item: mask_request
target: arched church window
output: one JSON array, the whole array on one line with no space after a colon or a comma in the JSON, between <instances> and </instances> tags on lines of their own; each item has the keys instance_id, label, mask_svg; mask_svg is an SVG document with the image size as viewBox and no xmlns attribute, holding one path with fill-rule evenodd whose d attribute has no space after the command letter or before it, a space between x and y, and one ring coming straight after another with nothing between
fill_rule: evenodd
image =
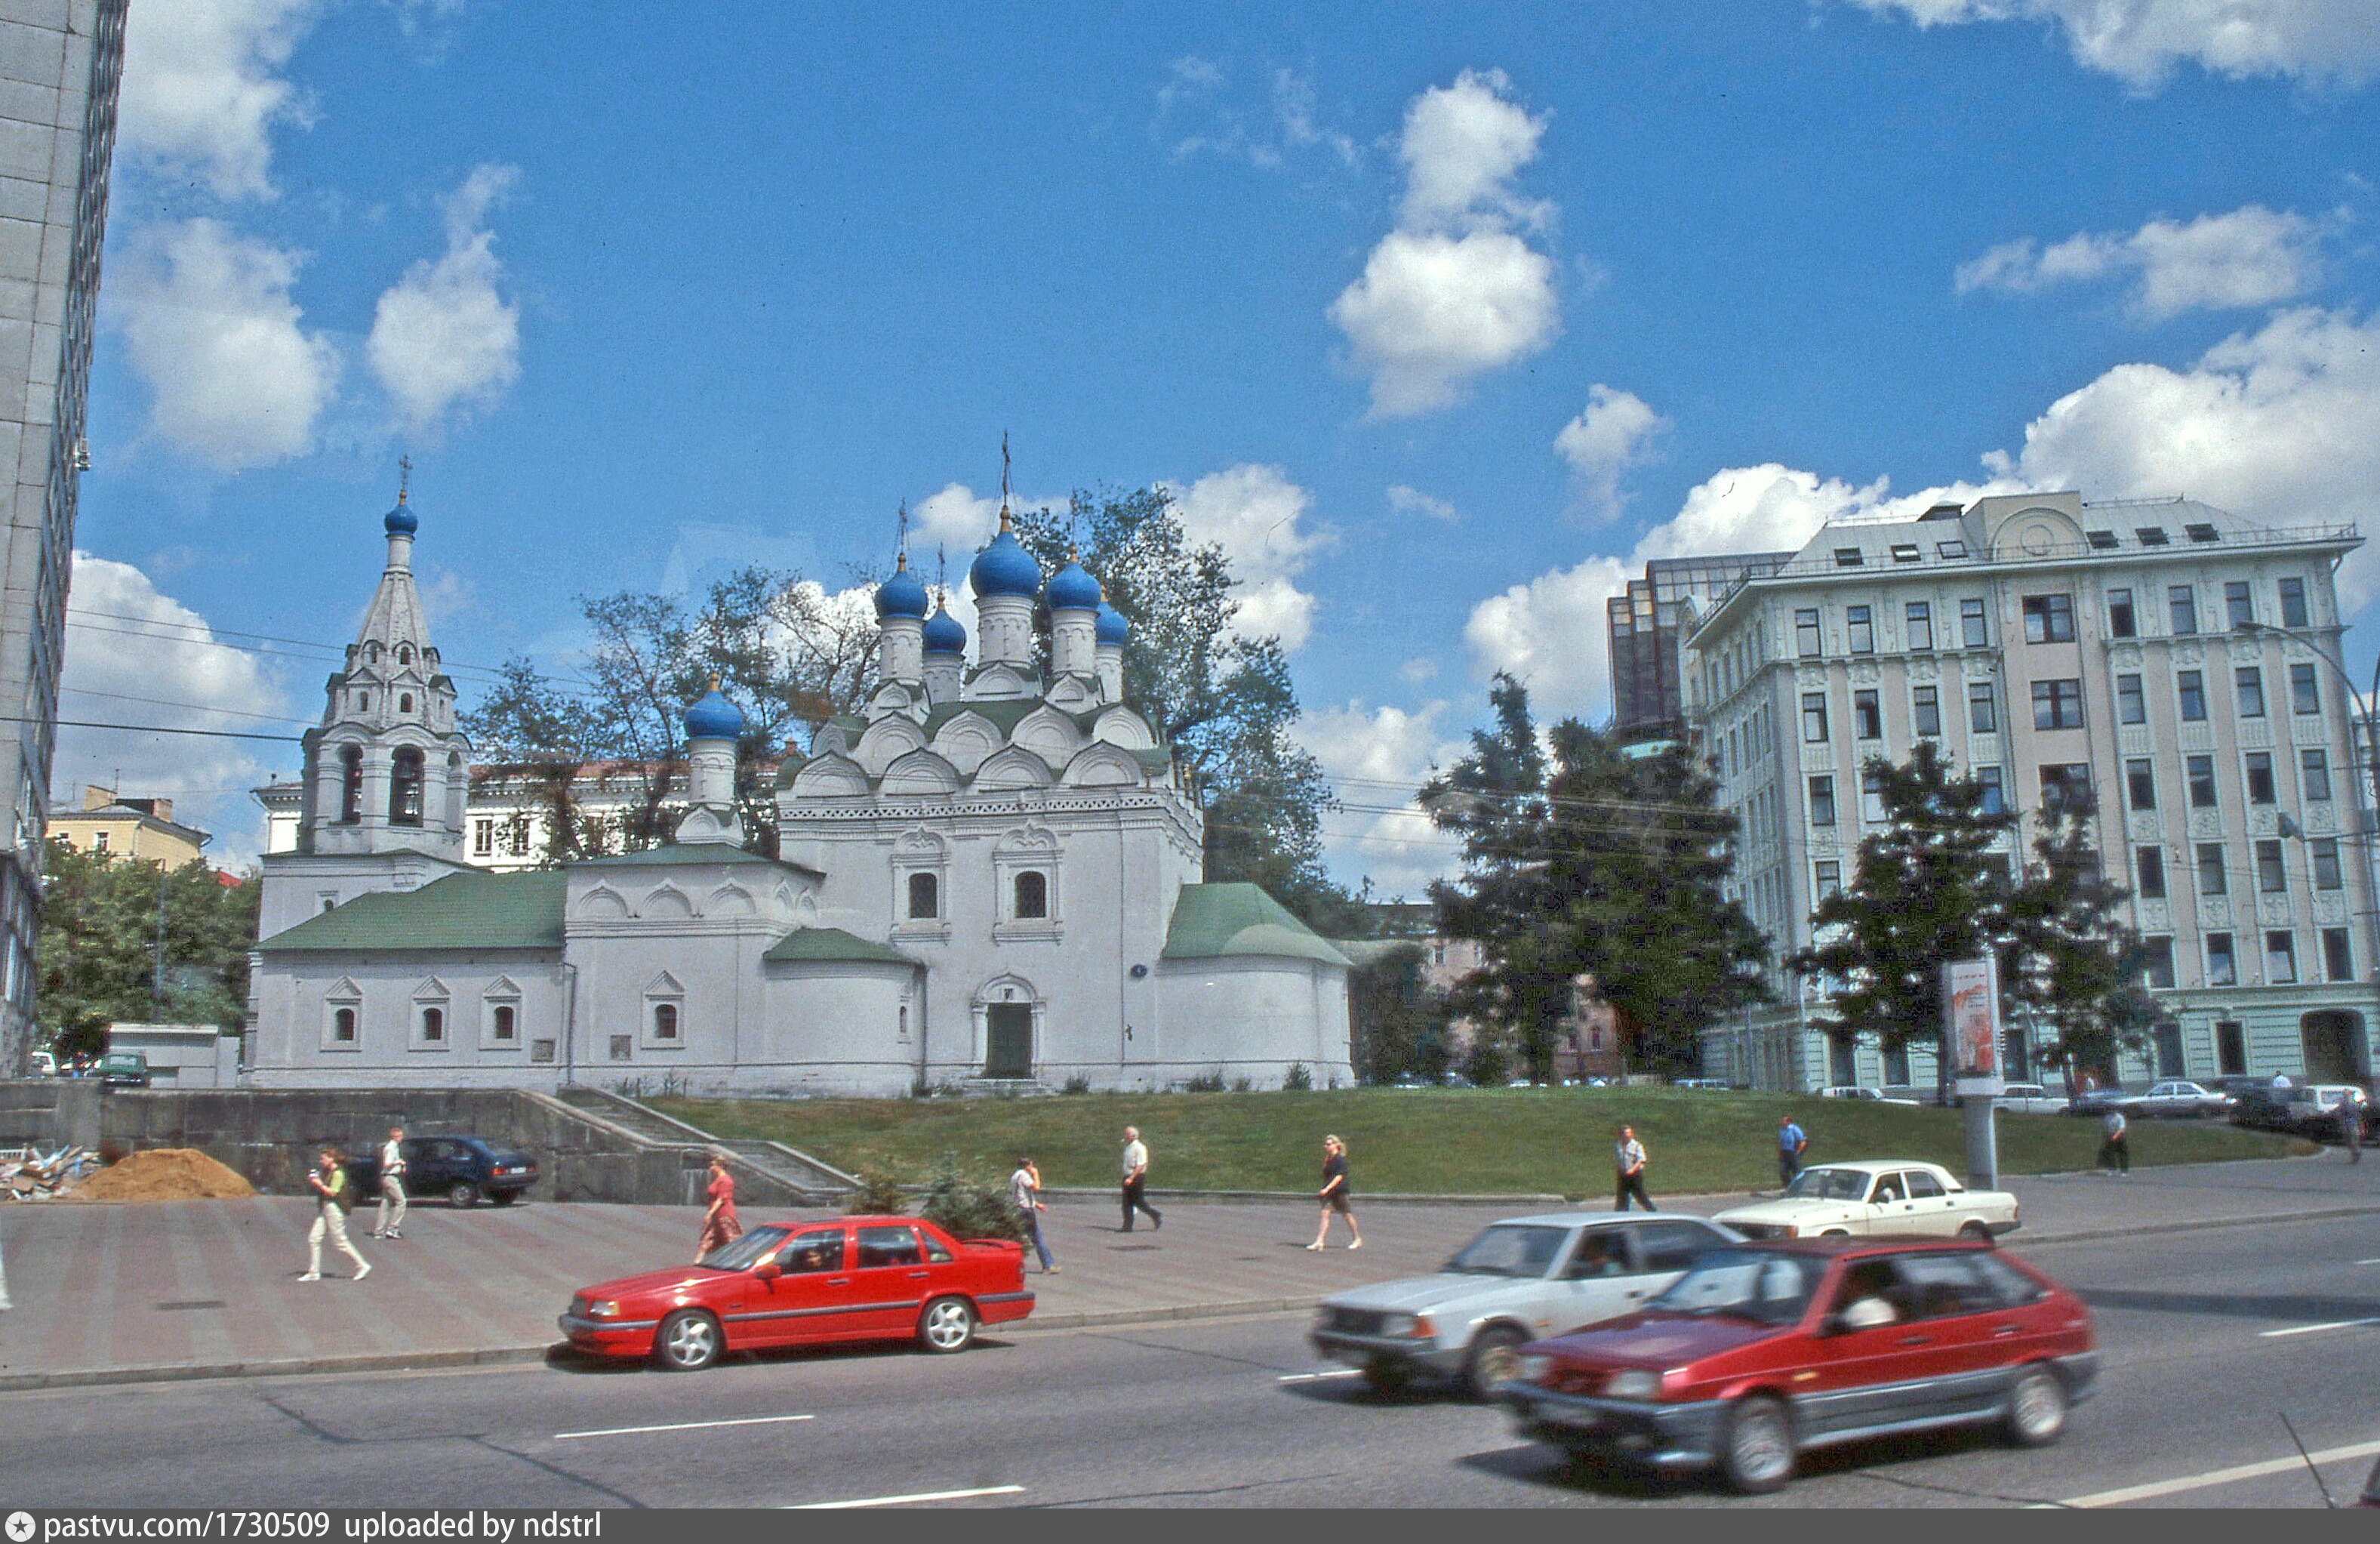
<instances>
[{"instance_id":1,"label":"arched church window","mask_svg":"<svg viewBox=\"0 0 2380 1544\"><path fill-rule=\"evenodd\" d=\"M678 1009L674 1003L662 1003L653 1005L653 1036L656 1040L674 1041L678 1037Z\"/></svg>"},{"instance_id":2,"label":"arched church window","mask_svg":"<svg viewBox=\"0 0 2380 1544\"><path fill-rule=\"evenodd\" d=\"M357 711L369 711L369 693L359 691L355 694L354 707Z\"/></svg>"},{"instance_id":3,"label":"arched church window","mask_svg":"<svg viewBox=\"0 0 2380 1544\"><path fill-rule=\"evenodd\" d=\"M933 918L939 916L939 884L937 875L928 872L915 872L907 877L907 916L912 918Z\"/></svg>"},{"instance_id":4,"label":"arched church window","mask_svg":"<svg viewBox=\"0 0 2380 1544\"><path fill-rule=\"evenodd\" d=\"M396 751L392 760L388 816L391 824L420 826L423 819L423 759L420 751L414 748L403 748Z\"/></svg>"},{"instance_id":5,"label":"arched church window","mask_svg":"<svg viewBox=\"0 0 2380 1544\"><path fill-rule=\"evenodd\" d=\"M410 713L413 710L413 699L410 693L400 694L399 710L400 713Z\"/></svg>"},{"instance_id":6,"label":"arched church window","mask_svg":"<svg viewBox=\"0 0 2380 1544\"><path fill-rule=\"evenodd\" d=\"M342 1043L351 1043L357 1039L357 1018L356 1010L350 1007L340 1007L335 1010L333 1016L333 1040Z\"/></svg>"},{"instance_id":7,"label":"arched church window","mask_svg":"<svg viewBox=\"0 0 2380 1544\"><path fill-rule=\"evenodd\" d=\"M342 784L340 824L354 824L359 822L363 783L362 752L360 747L350 745L340 749Z\"/></svg>"},{"instance_id":8,"label":"arched church window","mask_svg":"<svg viewBox=\"0 0 2380 1544\"><path fill-rule=\"evenodd\" d=\"M397 650L397 657L400 664L410 665L413 661L413 651L410 645L400 645Z\"/></svg>"},{"instance_id":9,"label":"arched church window","mask_svg":"<svg viewBox=\"0 0 2380 1544\"><path fill-rule=\"evenodd\" d=\"M1014 881L1014 915L1018 919L1045 919L1049 914L1048 878L1043 872L1026 869L1016 874Z\"/></svg>"},{"instance_id":10,"label":"arched church window","mask_svg":"<svg viewBox=\"0 0 2380 1544\"><path fill-rule=\"evenodd\" d=\"M420 1009L420 1031L422 1040L426 1042L443 1042L444 1030L443 1009L433 1006Z\"/></svg>"}]
</instances>

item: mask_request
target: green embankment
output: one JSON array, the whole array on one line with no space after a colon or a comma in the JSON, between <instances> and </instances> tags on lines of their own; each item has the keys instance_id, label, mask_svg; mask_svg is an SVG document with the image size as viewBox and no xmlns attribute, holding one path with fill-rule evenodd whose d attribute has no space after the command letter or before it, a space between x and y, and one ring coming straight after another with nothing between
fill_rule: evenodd
<instances>
[{"instance_id":1,"label":"green embankment","mask_svg":"<svg viewBox=\"0 0 2380 1544\"><path fill-rule=\"evenodd\" d=\"M655 1107L724 1137L776 1138L848 1171L880 1171L915 1183L949 1154L969 1176L998 1180L1019 1154L1035 1157L1050 1186L1111 1185L1123 1125L1137 1125L1151 1150L1151 1186L1164 1188L1306 1191L1319 1185L1320 1137L1332 1132L1347 1139L1355 1193L1609 1194L1615 1127L1629 1121L1647 1147L1653 1195L1774 1187L1774 1137L1780 1113L1791 1113L1812 1137L1807 1161L1886 1157L1930 1160L1964 1173L1961 1112L1796 1097L1661 1088L1420 1090L1372 1089L1305 1092L1050 1096L1024 1099L843 1100L654 1100ZM2135 1165L2274 1157L2312 1149L2304 1144L2215 1122L2133 1120L2130 1143ZM2096 1119L2002 1115L1998 1123L2001 1171L2012 1174L2091 1168L2101 1137Z\"/></svg>"}]
</instances>

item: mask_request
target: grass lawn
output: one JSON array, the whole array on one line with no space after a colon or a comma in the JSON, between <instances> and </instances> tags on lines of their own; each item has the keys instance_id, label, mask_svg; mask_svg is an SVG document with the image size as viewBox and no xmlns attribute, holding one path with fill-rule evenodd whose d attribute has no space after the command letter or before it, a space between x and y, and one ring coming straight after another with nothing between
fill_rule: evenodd
<instances>
[{"instance_id":1,"label":"grass lawn","mask_svg":"<svg viewBox=\"0 0 2380 1544\"><path fill-rule=\"evenodd\" d=\"M1375 1088L1315 1092L1098 1094L1017 1099L851 1100L653 1100L654 1106L723 1137L775 1138L847 1171L880 1171L907 1182L922 1181L946 1154L970 1177L1001 1181L1020 1154L1034 1156L1050 1186L1106 1186L1116 1183L1122 1127L1135 1124L1150 1149L1152 1188L1301 1191L1319 1186L1320 1137L1333 1132L1347 1139L1354 1192L1609 1195L1616 1125L1630 1121L1648 1150L1647 1183L1654 1196L1775 1186L1774 1135L1780 1113L1791 1113L1812 1138L1805 1161L1882 1157L1930 1160L1964 1173L1961 1112L1790 1096L1659 1088L1416 1090ZM2143 1165L2281 1156L2311 1145L2216 1122L2133 1120L2130 1128L2133 1162ZM2002 1115L1998 1125L2001 1170L2010 1174L2089 1169L2099 1146L2099 1122L2066 1115Z\"/></svg>"}]
</instances>

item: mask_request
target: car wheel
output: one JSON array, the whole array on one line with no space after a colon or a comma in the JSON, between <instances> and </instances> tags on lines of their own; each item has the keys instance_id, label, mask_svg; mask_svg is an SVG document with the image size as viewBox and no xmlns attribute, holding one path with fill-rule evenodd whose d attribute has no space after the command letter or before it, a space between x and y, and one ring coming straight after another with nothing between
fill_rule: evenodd
<instances>
[{"instance_id":1,"label":"car wheel","mask_svg":"<svg viewBox=\"0 0 2380 1544\"><path fill-rule=\"evenodd\" d=\"M2069 1401L2062 1382L2053 1370L2036 1364L2021 1369L2011 1386L2007 1424L2010 1438L2020 1447L2043 1447L2058 1441L2065 1428Z\"/></svg>"},{"instance_id":2,"label":"car wheel","mask_svg":"<svg viewBox=\"0 0 2380 1544\"><path fill-rule=\"evenodd\" d=\"M939 1354L955 1353L965 1349L974 1338L977 1321L975 1311L966 1300L955 1296L936 1298L927 1306L920 1319L917 1333L918 1342L928 1351Z\"/></svg>"},{"instance_id":3,"label":"car wheel","mask_svg":"<svg viewBox=\"0 0 2380 1544\"><path fill-rule=\"evenodd\" d=\"M1728 1484L1740 1493L1752 1494L1777 1490L1790 1479L1796 1460L1790 1416L1782 1403L1769 1395L1751 1395L1736 1403L1727 1414L1719 1441L1719 1466Z\"/></svg>"},{"instance_id":4,"label":"car wheel","mask_svg":"<svg viewBox=\"0 0 2380 1544\"><path fill-rule=\"evenodd\" d=\"M698 1371L716 1361L722 1350L722 1334L719 1323L705 1311L681 1308L666 1317L657 1331L654 1356L663 1368L674 1371Z\"/></svg>"},{"instance_id":5,"label":"car wheel","mask_svg":"<svg viewBox=\"0 0 2380 1544\"><path fill-rule=\"evenodd\" d=\"M1402 1392L1412 1382L1411 1370L1403 1363L1390 1361L1375 1361L1366 1364L1362 1370L1362 1379L1369 1390L1378 1394L1391 1395Z\"/></svg>"},{"instance_id":6,"label":"car wheel","mask_svg":"<svg viewBox=\"0 0 2380 1544\"><path fill-rule=\"evenodd\" d=\"M447 1197L452 1207L458 1209L468 1209L477 1204L482 1198L482 1192L476 1184L467 1181L457 1181L447 1189Z\"/></svg>"},{"instance_id":7,"label":"car wheel","mask_svg":"<svg viewBox=\"0 0 2380 1544\"><path fill-rule=\"evenodd\" d=\"M1518 1332L1508 1328L1488 1328L1475 1336L1466 1369L1466 1382L1473 1396L1484 1401L1493 1399L1498 1386L1512 1378L1516 1371L1517 1351L1524 1339Z\"/></svg>"},{"instance_id":8,"label":"car wheel","mask_svg":"<svg viewBox=\"0 0 2380 1544\"><path fill-rule=\"evenodd\" d=\"M1961 1237L1987 1242L1992 1236L1989 1228L1978 1221L1971 1220L1961 1225L1958 1231Z\"/></svg>"},{"instance_id":9,"label":"car wheel","mask_svg":"<svg viewBox=\"0 0 2380 1544\"><path fill-rule=\"evenodd\" d=\"M509 1206L518 1198L519 1192L515 1190L490 1191L486 1197L491 1206L501 1207Z\"/></svg>"}]
</instances>

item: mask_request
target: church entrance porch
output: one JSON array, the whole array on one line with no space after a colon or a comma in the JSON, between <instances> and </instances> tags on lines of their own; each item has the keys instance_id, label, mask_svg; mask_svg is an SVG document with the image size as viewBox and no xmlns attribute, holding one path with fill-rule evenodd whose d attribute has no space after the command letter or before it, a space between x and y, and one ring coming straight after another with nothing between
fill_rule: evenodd
<instances>
[{"instance_id":1,"label":"church entrance porch","mask_svg":"<svg viewBox=\"0 0 2380 1544\"><path fill-rule=\"evenodd\" d=\"M986 1010L986 1056L982 1076L988 1079L1026 1079L1032 1076L1033 1009L1029 1003L990 1003Z\"/></svg>"}]
</instances>

